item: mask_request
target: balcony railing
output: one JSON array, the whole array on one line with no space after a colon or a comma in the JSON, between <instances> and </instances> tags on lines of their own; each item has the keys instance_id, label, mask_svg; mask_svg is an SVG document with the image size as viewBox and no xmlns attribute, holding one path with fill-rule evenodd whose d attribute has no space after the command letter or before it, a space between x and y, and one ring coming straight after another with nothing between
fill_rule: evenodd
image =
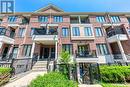
<instances>
[{"instance_id":1,"label":"balcony railing","mask_svg":"<svg viewBox=\"0 0 130 87\"><path fill-rule=\"evenodd\" d=\"M16 37L15 36L15 32L12 31L4 28L0 28L0 36L6 36L12 38Z\"/></svg>"},{"instance_id":2,"label":"balcony railing","mask_svg":"<svg viewBox=\"0 0 130 87\"><path fill-rule=\"evenodd\" d=\"M108 31L107 34L108 37L111 37L118 34L124 34L126 33L122 30L124 29L112 29Z\"/></svg>"},{"instance_id":3,"label":"balcony railing","mask_svg":"<svg viewBox=\"0 0 130 87\"><path fill-rule=\"evenodd\" d=\"M122 59L123 58L121 54L113 54L114 59Z\"/></svg>"},{"instance_id":4,"label":"balcony railing","mask_svg":"<svg viewBox=\"0 0 130 87\"><path fill-rule=\"evenodd\" d=\"M97 58L97 56L92 54L86 53L76 53L76 58Z\"/></svg>"},{"instance_id":5,"label":"balcony railing","mask_svg":"<svg viewBox=\"0 0 130 87\"><path fill-rule=\"evenodd\" d=\"M34 35L57 35L58 34L57 30L53 29L47 29L49 30L45 29L35 29L34 31Z\"/></svg>"}]
</instances>

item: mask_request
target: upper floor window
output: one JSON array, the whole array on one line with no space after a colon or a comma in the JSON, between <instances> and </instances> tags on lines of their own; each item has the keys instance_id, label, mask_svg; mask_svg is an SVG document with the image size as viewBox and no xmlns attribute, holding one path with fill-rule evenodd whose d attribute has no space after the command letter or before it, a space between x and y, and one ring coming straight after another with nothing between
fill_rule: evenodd
<instances>
[{"instance_id":1,"label":"upper floor window","mask_svg":"<svg viewBox=\"0 0 130 87\"><path fill-rule=\"evenodd\" d=\"M87 23L89 23L89 18L87 17L82 16L81 15L80 20L82 24Z\"/></svg>"},{"instance_id":2,"label":"upper floor window","mask_svg":"<svg viewBox=\"0 0 130 87\"><path fill-rule=\"evenodd\" d=\"M54 16L54 22L63 22L63 17L61 16Z\"/></svg>"},{"instance_id":3,"label":"upper floor window","mask_svg":"<svg viewBox=\"0 0 130 87\"><path fill-rule=\"evenodd\" d=\"M99 55L105 55L109 54L109 52L106 44L98 44L96 45L97 49Z\"/></svg>"},{"instance_id":4,"label":"upper floor window","mask_svg":"<svg viewBox=\"0 0 130 87\"><path fill-rule=\"evenodd\" d=\"M85 36L92 36L93 34L92 35L92 31L91 27L85 27L84 30Z\"/></svg>"},{"instance_id":5,"label":"upper floor window","mask_svg":"<svg viewBox=\"0 0 130 87\"><path fill-rule=\"evenodd\" d=\"M130 22L130 17L126 19L128 20L129 24Z\"/></svg>"},{"instance_id":6,"label":"upper floor window","mask_svg":"<svg viewBox=\"0 0 130 87\"><path fill-rule=\"evenodd\" d=\"M46 16L39 16L38 19L39 22L48 22L48 17Z\"/></svg>"},{"instance_id":7,"label":"upper floor window","mask_svg":"<svg viewBox=\"0 0 130 87\"><path fill-rule=\"evenodd\" d=\"M74 27L72 28L73 36L80 36L80 32L79 27Z\"/></svg>"},{"instance_id":8,"label":"upper floor window","mask_svg":"<svg viewBox=\"0 0 130 87\"><path fill-rule=\"evenodd\" d=\"M65 37L69 36L69 29L65 27L63 27L62 30L62 36Z\"/></svg>"},{"instance_id":9,"label":"upper floor window","mask_svg":"<svg viewBox=\"0 0 130 87\"><path fill-rule=\"evenodd\" d=\"M24 45L23 50L23 55L27 57L29 57L31 54L32 45Z\"/></svg>"},{"instance_id":10,"label":"upper floor window","mask_svg":"<svg viewBox=\"0 0 130 87\"><path fill-rule=\"evenodd\" d=\"M103 16L97 16L96 18L97 22L106 22L105 17Z\"/></svg>"},{"instance_id":11,"label":"upper floor window","mask_svg":"<svg viewBox=\"0 0 130 87\"><path fill-rule=\"evenodd\" d=\"M35 28L31 28L30 36L33 36L34 34Z\"/></svg>"},{"instance_id":12,"label":"upper floor window","mask_svg":"<svg viewBox=\"0 0 130 87\"><path fill-rule=\"evenodd\" d=\"M25 28L20 28L19 31L18 36L20 37L24 37L25 33Z\"/></svg>"},{"instance_id":13,"label":"upper floor window","mask_svg":"<svg viewBox=\"0 0 130 87\"><path fill-rule=\"evenodd\" d=\"M113 23L118 22L120 22L120 20L119 16L111 16L111 20Z\"/></svg>"},{"instance_id":14,"label":"upper floor window","mask_svg":"<svg viewBox=\"0 0 130 87\"><path fill-rule=\"evenodd\" d=\"M6 31L7 30L3 27L0 27L0 35L5 35Z\"/></svg>"},{"instance_id":15,"label":"upper floor window","mask_svg":"<svg viewBox=\"0 0 130 87\"><path fill-rule=\"evenodd\" d=\"M102 36L103 36L103 33L101 28L100 27L96 27L96 28L95 32L97 37Z\"/></svg>"},{"instance_id":16,"label":"upper floor window","mask_svg":"<svg viewBox=\"0 0 130 87\"><path fill-rule=\"evenodd\" d=\"M17 16L9 16L8 18L8 22L16 22L17 18Z\"/></svg>"}]
</instances>

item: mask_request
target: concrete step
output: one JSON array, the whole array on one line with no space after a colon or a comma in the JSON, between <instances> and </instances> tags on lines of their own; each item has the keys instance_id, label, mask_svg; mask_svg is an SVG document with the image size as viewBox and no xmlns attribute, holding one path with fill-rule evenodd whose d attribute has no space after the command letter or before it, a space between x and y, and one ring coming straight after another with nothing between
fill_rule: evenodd
<instances>
[{"instance_id":1,"label":"concrete step","mask_svg":"<svg viewBox=\"0 0 130 87\"><path fill-rule=\"evenodd\" d=\"M33 65L36 66L46 66L48 64L39 63L41 64L37 63Z\"/></svg>"},{"instance_id":2,"label":"concrete step","mask_svg":"<svg viewBox=\"0 0 130 87\"><path fill-rule=\"evenodd\" d=\"M47 69L45 68L33 68L32 71L47 71Z\"/></svg>"}]
</instances>

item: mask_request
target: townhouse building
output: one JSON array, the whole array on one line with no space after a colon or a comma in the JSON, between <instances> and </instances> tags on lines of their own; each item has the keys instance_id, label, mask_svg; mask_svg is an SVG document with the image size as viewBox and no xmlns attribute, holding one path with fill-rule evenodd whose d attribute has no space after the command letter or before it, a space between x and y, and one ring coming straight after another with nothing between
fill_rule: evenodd
<instances>
[{"instance_id":1,"label":"townhouse building","mask_svg":"<svg viewBox=\"0 0 130 87\"><path fill-rule=\"evenodd\" d=\"M110 13L102 12L65 12L59 8L53 5L49 5L45 7L38 10L34 12L17 12L14 14L1 14L0 17L0 56L1 60L5 60L8 58L33 58L34 55L38 55L38 60L41 61L45 61L50 57L52 61L58 59L62 51L68 51L72 56L72 57L79 65L85 63L104 63L125 62L129 62L130 60L130 13L120 12L108 12Z\"/></svg>"}]
</instances>

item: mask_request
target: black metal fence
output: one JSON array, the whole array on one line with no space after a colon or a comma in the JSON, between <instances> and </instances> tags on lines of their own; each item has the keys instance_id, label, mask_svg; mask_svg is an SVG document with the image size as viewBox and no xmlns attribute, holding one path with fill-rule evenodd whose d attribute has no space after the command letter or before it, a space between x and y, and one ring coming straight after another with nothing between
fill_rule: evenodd
<instances>
[{"instance_id":1,"label":"black metal fence","mask_svg":"<svg viewBox=\"0 0 130 87\"><path fill-rule=\"evenodd\" d=\"M11 68L13 69L12 73L13 71L13 74L17 74L31 70L33 65L35 64L37 60L37 56L33 57L35 58L29 58L17 59L13 59L7 62L8 61L4 61L0 62L0 67L4 67Z\"/></svg>"}]
</instances>

